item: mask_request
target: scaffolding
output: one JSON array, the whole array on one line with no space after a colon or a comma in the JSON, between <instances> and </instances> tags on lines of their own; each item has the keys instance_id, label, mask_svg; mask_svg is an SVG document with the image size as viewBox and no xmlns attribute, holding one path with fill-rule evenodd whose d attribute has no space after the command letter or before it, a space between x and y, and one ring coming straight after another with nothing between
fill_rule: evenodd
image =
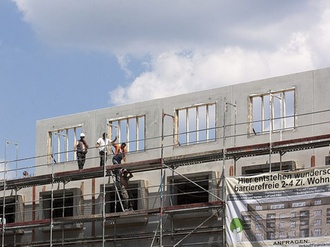
<instances>
[{"instance_id":1,"label":"scaffolding","mask_svg":"<svg viewBox=\"0 0 330 247\"><path fill-rule=\"evenodd\" d=\"M225 198L224 183L227 160L233 161L231 168L230 176L236 176L236 163L239 159L260 156L279 155L280 165L282 171L282 158L286 153L319 148L326 148L330 146L330 134L317 135L301 138L273 141L243 146L236 146L236 133L236 104L225 103L223 122L223 140L222 147L208 151L189 153L184 155L170 156L164 156L164 137L171 137L175 139L174 135L164 136L164 126L165 116L174 119L174 116L162 112L162 122L159 152L158 158L112 165L97 166L98 157L90 157L89 161L96 165L81 170L55 171L56 162L52 155L51 162L40 166L51 166L51 173L47 174L32 176L26 172L27 167L18 167L17 162L31 162L28 158L2 162L4 166L3 177L0 188L3 193L1 204L2 208L0 227L2 246L136 246L137 241L143 242L144 246L156 247L175 246L226 246L225 231ZM117 205L120 196L114 183L109 175L116 169L124 168L136 174L150 173L160 175L159 184L149 184L141 178L134 180L130 188L134 194L132 201L135 206L133 211L125 211ZM202 164L212 164L216 170L201 172L193 177L188 174L180 172L180 168L190 167ZM226 120L227 106L235 107L235 125L227 125ZM234 145L229 148L226 142L226 130L229 126L234 128ZM90 187L91 193L84 193L85 181ZM27 193L31 195L31 201L24 198ZM100 186L99 193L96 192L98 182ZM130 231L122 230L130 226ZM14 168L10 168L10 163L14 164ZM22 171L23 177L17 177ZM81 236L81 232L89 232ZM171 175L166 177L166 171ZM329 123L325 121L318 124ZM272 163L268 162L271 169ZM213 239L209 240L210 235Z\"/></svg>"},{"instance_id":2,"label":"scaffolding","mask_svg":"<svg viewBox=\"0 0 330 247\"><path fill-rule=\"evenodd\" d=\"M91 205L90 212L74 216L66 216L66 211L74 210L64 202L60 203L63 209L57 209L55 201L64 200L74 201L83 195L67 195L66 184L76 181L93 180L101 178L105 181L109 179L108 175L113 169L124 168L128 169L134 173L140 173L158 170L163 174L166 170L185 179L190 183L195 183L198 188L200 181L192 181L177 171L177 167L231 159L235 161L241 158L262 155L268 155L270 151L270 143L262 143L254 145L234 147L206 152L170 157L162 157L158 159L146 160L138 162L130 162L119 165L107 165L103 167L95 167L63 172L52 172L52 174L41 175L11 179L4 179L0 185L0 189L4 192L2 207L7 222L3 221L0 225L2 240L2 246L58 246L96 244L103 246L106 242L118 243L129 241L149 240L152 246L184 246L184 240L192 235L201 235L211 233L223 233L224 227L222 222L214 226L204 226L204 221L191 228L173 229L164 228L163 224L174 216L189 212L210 212L205 219L215 218L219 219L223 217L224 204L219 188L213 191L207 191L212 197L214 201L176 205L166 205L162 203L155 207L126 212L106 212L105 208L108 202L105 195L101 195L102 201L97 202L94 195ZM325 147L330 146L330 134L273 142L271 146L271 153L282 156L288 152ZM20 221L18 214L27 214L19 210L28 210L22 208L22 199L18 197L17 192L24 188L32 188L32 194L37 186L45 185L51 185L51 193L46 195L43 202L43 210L47 211L46 205L50 206L50 218L40 219L35 215L40 211L37 207L38 202L25 203L31 211L31 221L22 216ZM119 220L133 221L151 217L155 220L155 228L138 234L134 233L116 234L116 225ZM82 229L82 225L87 222L94 225L98 222L103 224L103 234L96 234L94 229L94 236L79 238L71 238L66 235L66 231L71 231L74 224L74 229ZM49 236L48 240L39 241L34 235L37 229L43 229ZM32 237L30 242L18 242L18 238L26 233L31 231ZM100 213L96 213L99 203L103 203L105 207ZM63 188L60 192L55 192L55 186L59 187L60 183ZM109 225L113 232L112 234L105 230ZM161 183L165 183L165 179L162 174ZM15 208L9 214L7 208ZM7 193L14 190L14 196ZM10 218L15 218L14 222L9 222ZM47 199L54 203L46 203ZM61 239L57 236L61 231ZM168 196L174 196L173 191ZM108 183L104 182L104 187ZM221 242L218 246L223 246ZM223 241L222 237L219 242ZM179 184L182 180L177 182Z\"/></svg>"}]
</instances>

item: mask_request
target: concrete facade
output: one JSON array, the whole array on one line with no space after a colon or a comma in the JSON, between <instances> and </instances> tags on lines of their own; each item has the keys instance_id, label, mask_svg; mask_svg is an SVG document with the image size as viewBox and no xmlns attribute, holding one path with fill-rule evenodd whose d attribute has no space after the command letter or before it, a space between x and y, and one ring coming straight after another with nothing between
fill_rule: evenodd
<instances>
[{"instance_id":1,"label":"concrete facade","mask_svg":"<svg viewBox=\"0 0 330 247\"><path fill-rule=\"evenodd\" d=\"M107 108L65 116L37 121L36 156L42 156L47 154L47 135L50 130L82 125L82 130L87 136L87 140L90 146L94 146L96 141L107 128L107 120L117 118L123 118L129 116L142 115L146 116L145 129L145 147L147 151L128 154L128 161L138 161L160 157L160 152L162 125L162 108L166 114L176 115L174 110L200 104L216 103L216 141L205 143L201 145L189 145L181 146L175 145L173 138L164 138L164 146L169 148L164 148L164 157L168 157L212 150L218 150L223 148L223 132L225 103L236 103L236 126L234 124L235 112L233 107L228 106L225 114L226 128L226 140L225 145L228 147L249 145L269 142L269 132L254 135L250 133L249 128L250 117L249 112L249 96L256 94L266 94L270 91L274 92L294 88L295 98L295 127L282 131L273 131L271 138L273 142L323 134L329 132L329 125L320 123L328 120L328 111L330 107L330 103L327 99L330 86L329 80L330 74L330 69L322 69L240 84L182 95L126 105ZM300 168L310 167L306 162L315 151L308 153L304 152L304 156L294 154L294 159ZM165 118L164 135L172 135L174 127L171 118ZM56 171L76 169L76 162L55 166ZM252 163L265 163L268 158L263 157L259 159L253 159ZM36 170L36 174L51 173L43 167ZM86 167L92 167L98 164L92 159L87 161ZM89 152L88 157L94 157L98 156L96 148ZM317 157L316 163L323 164L324 156ZM47 159L38 159L38 165L47 163ZM238 166L244 166L245 161L239 161ZM278 157L273 156L274 162L278 162ZM239 168L236 175L241 175ZM236 135L234 138L234 131L236 127ZM325 112L315 113L324 110Z\"/></svg>"}]
</instances>

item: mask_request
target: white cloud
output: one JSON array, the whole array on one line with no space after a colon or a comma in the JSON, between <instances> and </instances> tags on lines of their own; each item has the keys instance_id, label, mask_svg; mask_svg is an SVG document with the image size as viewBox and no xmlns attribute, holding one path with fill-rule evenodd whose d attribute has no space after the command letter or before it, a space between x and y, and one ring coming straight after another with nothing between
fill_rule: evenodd
<instances>
[{"instance_id":1,"label":"white cloud","mask_svg":"<svg viewBox=\"0 0 330 247\"><path fill-rule=\"evenodd\" d=\"M125 55L117 55L117 60L121 68L125 73L128 78L132 76L132 72L130 71L128 67L127 67L130 62L130 60L129 56Z\"/></svg>"},{"instance_id":2,"label":"white cloud","mask_svg":"<svg viewBox=\"0 0 330 247\"><path fill-rule=\"evenodd\" d=\"M286 36L299 25L305 27L312 24L313 20L318 17L317 12L306 12L305 6L308 1L279 1L275 4L271 2L265 3L260 0L237 1L217 0L138 0L117 1L99 0L92 1L88 0L13 0L23 15L23 19L30 24L40 38L51 45L113 52L117 54L136 53L157 53L173 49L206 49L224 47L231 45L250 46L252 41L254 45L262 45L266 42L275 44ZM268 29L269 33L264 35ZM298 14L294 14L296 10Z\"/></svg>"},{"instance_id":3,"label":"white cloud","mask_svg":"<svg viewBox=\"0 0 330 247\"><path fill-rule=\"evenodd\" d=\"M287 0L272 1L252 0L245 1L209 0L138 0L117 1L99 0L55 0L13 0L23 14L24 20L30 24L40 39L52 46L99 51L115 54L122 69L131 81L128 86L119 86L110 92L110 101L115 104L121 104L156 98L242 82L328 66L330 54L328 47L330 39L330 5L329 1ZM142 56L141 64L148 63L147 69L136 76L128 69L132 56Z\"/></svg>"},{"instance_id":4,"label":"white cloud","mask_svg":"<svg viewBox=\"0 0 330 247\"><path fill-rule=\"evenodd\" d=\"M244 82L256 79L281 75L313 68L312 56L303 34L294 34L288 43L274 52L245 50L238 47L229 47L225 49L214 50L207 53L198 52L194 52L189 56L180 53L170 52L166 52L159 55L151 60L151 71L139 75L128 87L120 87L110 92L111 101L115 104L123 104L180 94Z\"/></svg>"},{"instance_id":5,"label":"white cloud","mask_svg":"<svg viewBox=\"0 0 330 247\"><path fill-rule=\"evenodd\" d=\"M329 58L330 52L327 48L330 40L330 6L322 2L321 19L309 24L307 30L298 25L291 33L286 31L282 32L288 24L287 22L270 25L270 30L265 30L263 36L260 30L249 30L244 33L254 33L258 38L266 40L277 35L284 33L288 35L276 40L281 41L268 46L274 46L267 49L267 45L261 47L235 46L220 47L217 49L210 49L206 52L202 52L204 49L196 49L191 56L184 56L179 52L165 53L166 55L159 55L150 61L152 69L150 72L139 75L130 85L125 88L121 88L121 96L117 97L117 88L110 93L111 101L115 104L122 104L149 99L162 97L239 83L262 78L271 77L329 66ZM138 93L142 87L142 92L148 91L148 98ZM294 17L296 24L299 17ZM287 18L291 21L293 18Z\"/></svg>"},{"instance_id":6,"label":"white cloud","mask_svg":"<svg viewBox=\"0 0 330 247\"><path fill-rule=\"evenodd\" d=\"M320 22L316 24L314 28L310 30L311 48L312 49L314 58L317 65L318 66L328 66L329 64L330 52L329 48L330 40L330 8L329 4L325 4L324 6L322 5L323 12L320 13Z\"/></svg>"}]
</instances>

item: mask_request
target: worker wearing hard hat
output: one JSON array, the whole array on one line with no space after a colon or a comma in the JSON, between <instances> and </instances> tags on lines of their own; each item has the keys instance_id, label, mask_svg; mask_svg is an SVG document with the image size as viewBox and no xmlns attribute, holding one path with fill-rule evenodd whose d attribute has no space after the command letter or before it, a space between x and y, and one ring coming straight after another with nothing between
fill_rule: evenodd
<instances>
[{"instance_id":1,"label":"worker wearing hard hat","mask_svg":"<svg viewBox=\"0 0 330 247\"><path fill-rule=\"evenodd\" d=\"M83 169L85 163L86 157L86 155L88 151L88 145L85 139L85 135L86 134L82 133L80 134L80 138L76 143L74 147L74 149L77 153L77 158L79 171L81 169Z\"/></svg>"}]
</instances>

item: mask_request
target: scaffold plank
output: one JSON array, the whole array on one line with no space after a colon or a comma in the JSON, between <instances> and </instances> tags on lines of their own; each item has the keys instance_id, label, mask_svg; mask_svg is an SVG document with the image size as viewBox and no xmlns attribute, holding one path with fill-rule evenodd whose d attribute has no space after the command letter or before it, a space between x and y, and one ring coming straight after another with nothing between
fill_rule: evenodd
<instances>
[{"instance_id":1,"label":"scaffold plank","mask_svg":"<svg viewBox=\"0 0 330 247\"><path fill-rule=\"evenodd\" d=\"M6 189L18 189L26 187L30 187L36 185L43 185L62 182L83 180L92 178L103 177L105 169L106 174L110 174L112 170L120 168L126 168L134 172L141 172L159 169L162 168L161 158L157 159L147 160L135 162L131 162L118 165L108 165L104 168L99 166L80 170L75 170L63 172L59 172L52 174L41 175L16 179L10 179L5 182ZM273 142L272 145L272 153L289 152L305 149L325 147L330 145L330 134L322 135L288 140ZM167 166L171 166L175 167L202 163L223 160L223 149L210 151L164 158L164 162ZM236 147L226 149L226 159L233 159L243 157L262 155L270 154L270 143L262 143L258 144ZM0 185L0 190L4 190L4 184L3 181Z\"/></svg>"}]
</instances>

